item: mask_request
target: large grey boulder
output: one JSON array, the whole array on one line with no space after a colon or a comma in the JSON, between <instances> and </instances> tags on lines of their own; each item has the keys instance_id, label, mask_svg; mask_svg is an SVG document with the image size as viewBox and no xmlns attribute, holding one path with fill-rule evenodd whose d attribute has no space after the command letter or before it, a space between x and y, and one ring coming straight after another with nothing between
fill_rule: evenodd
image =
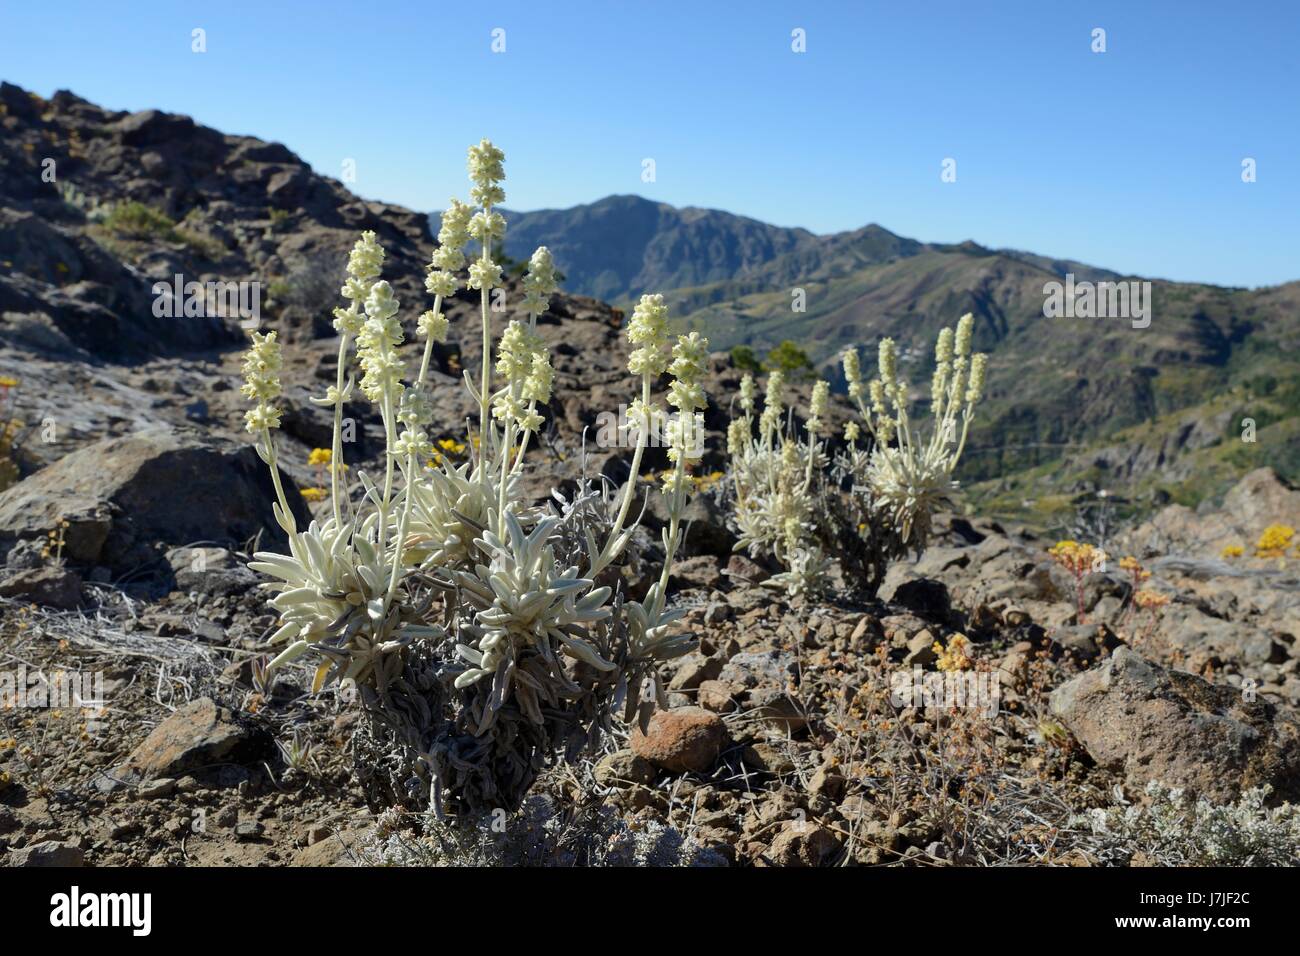
<instances>
[{"instance_id":1,"label":"large grey boulder","mask_svg":"<svg viewBox=\"0 0 1300 956\"><path fill-rule=\"evenodd\" d=\"M1160 667L1122 645L1105 662L1058 687L1049 698L1052 711L1099 765L1122 773L1129 785L1137 789L1152 781L1186 789L1218 801L1234 800L1243 790L1266 783L1279 798L1294 800L1300 796L1300 723L1295 714L1235 688L1212 684L1197 676Z\"/></svg>"},{"instance_id":2,"label":"large grey boulder","mask_svg":"<svg viewBox=\"0 0 1300 956\"><path fill-rule=\"evenodd\" d=\"M159 429L96 442L63 457L0 494L0 542L43 537L65 520L63 556L71 561L102 565L116 571L128 571L161 557L160 550L194 543L241 544L263 530L266 543L284 541L271 509L274 492L269 473L251 445L239 445L186 432ZM282 473L281 479L301 527L310 519L292 480Z\"/></svg>"}]
</instances>

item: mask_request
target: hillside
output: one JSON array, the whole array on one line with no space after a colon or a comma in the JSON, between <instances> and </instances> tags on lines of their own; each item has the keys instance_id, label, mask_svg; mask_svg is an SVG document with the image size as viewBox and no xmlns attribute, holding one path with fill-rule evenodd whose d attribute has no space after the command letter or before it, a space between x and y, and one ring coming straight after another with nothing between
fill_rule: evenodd
<instances>
[{"instance_id":1,"label":"hillside","mask_svg":"<svg viewBox=\"0 0 1300 956\"><path fill-rule=\"evenodd\" d=\"M329 435L329 415L308 401L326 376L332 381L338 339L330 324L348 251L362 230L374 230L387 252L383 273L395 289L409 323L404 354L411 363L419 360L413 318L431 304L422 282L433 246L426 214L355 197L339 181L319 175L285 146L203 127L188 117L151 110L134 113L108 111L64 90L45 100L6 82L0 92L0 374L20 383L4 397L22 425L13 452L20 477L91 443L150 429L201 429L242 443L245 400L233 386L247 339L239 316L214 299L189 314L160 315L156 283L256 283L262 327L277 329L286 343L284 468L304 484L315 481L305 456ZM548 413L582 426L625 399L607 391L625 384L618 311L593 299L557 294L541 329L555 347L556 390ZM459 369L480 359L476 298L463 290L443 307L451 322L450 342L435 350L432 376L440 429L457 432L468 408ZM373 459L381 430L374 408L358 400L347 407L360 429L353 458ZM56 425L56 441L40 440L40 422ZM55 161L56 182L41 179L46 158ZM516 278L506 292L519 295Z\"/></svg>"},{"instance_id":2,"label":"hillside","mask_svg":"<svg viewBox=\"0 0 1300 956\"><path fill-rule=\"evenodd\" d=\"M522 214L510 230L519 247L551 243L574 288L596 282L612 297L664 290L684 325L706 331L716 348L750 344L760 353L788 338L803 347L833 382L839 381L838 356L851 345L870 353L886 334L905 346L905 365L921 397L933 368L929 350L937 330L968 311L976 315L976 348L991 352L989 396L962 469L967 482L1003 479L1020 471L1061 499L1109 484L1153 507L1173 493L1182 498L1221 494L1232 480L1254 467L1273 465L1292 478L1300 477L1280 428L1265 432L1256 444L1222 449L1223 464L1206 480L1188 483L1189 453L1239 434L1242 417L1271 422L1295 414L1294 398L1270 392L1268 383L1293 377L1300 364L1300 282L1256 291L1192 283L1152 282L1152 325L1140 330L1124 319L1044 318L1044 285L1072 273L1078 282L1140 280L1084 264L1013 250L993 250L973 243L927 244L898 236L877 225L826 236L770 227L720 211L680 210L632 197L612 197L589 206ZM1190 440L1176 424L1212 400L1220 427L1210 436L1204 423ZM733 273L711 281L694 281L692 275L724 272L731 265ZM794 290L803 290L804 311L792 309ZM704 246L708 268L686 267L700 257Z\"/></svg>"}]
</instances>

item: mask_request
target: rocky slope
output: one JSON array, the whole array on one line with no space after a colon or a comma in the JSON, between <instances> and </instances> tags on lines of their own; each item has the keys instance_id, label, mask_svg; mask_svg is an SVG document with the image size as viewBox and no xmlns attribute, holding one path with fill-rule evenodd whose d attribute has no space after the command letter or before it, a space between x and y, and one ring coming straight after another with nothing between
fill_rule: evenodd
<instances>
[{"instance_id":1,"label":"rocky slope","mask_svg":"<svg viewBox=\"0 0 1300 956\"><path fill-rule=\"evenodd\" d=\"M697 497L671 591L701 647L667 671L672 706L642 733L619 729L599 752L550 770L512 831L452 850L421 835L401 813L368 807L351 773L355 711L343 691L312 692L307 664L265 679L266 639L275 624L245 560L257 543L276 543L265 474L242 433L237 316L159 319L150 287L173 274L275 286L262 318L287 337L282 462L291 491L319 481L306 454L329 440L329 422L307 398L332 380L335 344L326 320L355 231L372 227L390 251L385 269L412 317L425 307L421 279L431 245L425 216L357 199L279 146L201 128L182 116L109 113L67 93L43 102L8 84L0 91L0 372L4 415L18 424L18 481L0 494L0 691L23 675L27 699L0 712L0 860L7 865L318 865L355 862L734 863L744 865L1096 863L1163 861L1167 847L1115 845L1078 814L1115 805L1115 787L1135 801L1155 776L1221 802L1266 783L1276 799L1298 800L1294 709L1300 702L1296 560L1252 557L1252 544L1269 523L1300 525L1300 494L1265 469L1248 475L1218 509L1171 506L1104 544L1143 561L1164 607L1134 608L1129 574L1116 568L1087 578L1082 595L1045 553L1049 543L1014 523L945 514L930 552L895 567L876 598L841 591L822 603L788 602L762 583L772 570L733 552L722 484ZM549 435L531 454L536 494L573 478L584 459L581 432L629 397L619 311L592 299L560 294L540 324L558 369ZM458 371L477 360L475 302L450 302L453 340L435 356L439 437L459 437L468 408ZM942 663L998 692L992 709L898 698L899 680L943 678ZM41 698L35 674L99 677L104 710L75 698ZM373 468L380 451L376 418L358 402L359 440L346 451L353 469ZM618 482L629 477L619 451L595 447L589 436L584 464ZM734 392L738 374L716 355L707 388L715 398ZM721 397L709 413L711 470L726 417ZM55 159L65 193L40 178L43 157ZM654 567L652 534L631 574ZM119 214L136 201L166 218ZM1220 559L1224 545L1245 545L1242 558Z\"/></svg>"}]
</instances>

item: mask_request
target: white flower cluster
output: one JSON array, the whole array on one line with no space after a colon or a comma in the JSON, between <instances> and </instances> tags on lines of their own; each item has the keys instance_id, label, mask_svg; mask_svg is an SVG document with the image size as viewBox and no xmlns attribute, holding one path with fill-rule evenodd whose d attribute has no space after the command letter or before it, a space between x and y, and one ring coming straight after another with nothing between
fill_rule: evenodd
<instances>
[{"instance_id":1,"label":"white flower cluster","mask_svg":"<svg viewBox=\"0 0 1300 956\"><path fill-rule=\"evenodd\" d=\"M549 306L549 296L557 290L558 286L553 259L547 247L543 246L535 250L529 262L528 270L523 282L525 291L523 311L535 319L546 312Z\"/></svg>"},{"instance_id":2,"label":"white flower cluster","mask_svg":"<svg viewBox=\"0 0 1300 956\"><path fill-rule=\"evenodd\" d=\"M542 418L535 410L535 404L548 402L553 380L553 371L550 365L548 351L541 335L528 324L515 320L508 325L500 342L496 369L505 381L504 387L498 391L494 400L493 414L501 423L512 422L525 431L534 432L542 425Z\"/></svg>"},{"instance_id":3,"label":"white flower cluster","mask_svg":"<svg viewBox=\"0 0 1300 956\"><path fill-rule=\"evenodd\" d=\"M243 363L244 384L241 388L241 392L256 403L245 415L247 431L261 433L273 428L279 428L281 411L273 404L282 392L279 374L282 367L281 351L277 339L277 333L273 331L264 335L252 332L252 344Z\"/></svg>"},{"instance_id":4,"label":"white flower cluster","mask_svg":"<svg viewBox=\"0 0 1300 956\"><path fill-rule=\"evenodd\" d=\"M741 380L741 406L744 414L731 422L728 429L728 448L735 499L735 518L740 531L740 544L756 555L771 554L784 564L788 571L771 579L773 586L784 587L789 595L816 593L826 586L831 563L813 540L817 469L825 461L817 436L829 411L829 385L822 382L815 386L807 423L807 444L786 433L784 400L785 374L777 368L770 373L756 442L753 429L754 383L750 375Z\"/></svg>"},{"instance_id":5,"label":"white flower cluster","mask_svg":"<svg viewBox=\"0 0 1300 956\"><path fill-rule=\"evenodd\" d=\"M365 231L350 252L347 268L347 278L340 294L350 302L348 309L336 308L334 327L341 335L358 336L365 319L361 310L382 270L384 250L378 245L374 231Z\"/></svg>"},{"instance_id":6,"label":"white flower cluster","mask_svg":"<svg viewBox=\"0 0 1300 956\"><path fill-rule=\"evenodd\" d=\"M669 388L667 402L678 410L666 429L669 446L668 456L670 461L696 462L703 456L703 416L699 413L708 405L701 383L708 357L708 342L695 331L679 337L672 350L673 360L667 369L673 378Z\"/></svg>"},{"instance_id":7,"label":"white flower cluster","mask_svg":"<svg viewBox=\"0 0 1300 956\"><path fill-rule=\"evenodd\" d=\"M727 442L740 542L757 555L772 554L789 570L773 580L793 594L808 592L826 579L826 565L820 542L878 535L880 518L887 518L894 542L874 541L874 553L881 557L896 556L909 546L919 550L927 543L931 514L957 486L951 475L963 450L974 408L981 398L987 369L986 355L972 355L973 316L965 315L954 332L945 328L938 336L932 392L933 427L927 435L909 418L909 388L899 374L898 348L893 340L885 337L878 346L878 378L864 383L857 351L849 350L842 358L848 394L858 408L861 420L847 422L842 435L847 447L834 464L836 484L822 476L832 463L820 436L829 430L830 384L822 380L814 384L805 424L806 442L786 432L785 376L779 369L770 372L763 409L754 430L755 382L748 374L740 382L740 414L729 424ZM832 497L846 493L854 503L855 527L847 529L830 504ZM867 447L859 447L864 431L872 440Z\"/></svg>"},{"instance_id":8,"label":"white flower cluster","mask_svg":"<svg viewBox=\"0 0 1300 956\"><path fill-rule=\"evenodd\" d=\"M435 342L446 342L449 322L440 309L441 301L454 295L458 287L457 273L465 264L464 246L469 242L469 223L473 211L471 206L453 198L442 216L438 239L438 246L433 253L425 282L426 291L435 296L435 308L422 314L416 324L420 335Z\"/></svg>"},{"instance_id":9,"label":"white flower cluster","mask_svg":"<svg viewBox=\"0 0 1300 956\"><path fill-rule=\"evenodd\" d=\"M470 178L474 184L471 190L471 197L475 204L487 208L503 203L505 199L504 191L499 184L505 179L504 164L504 153L487 139L482 139L478 145L469 147L468 154L468 166Z\"/></svg>"},{"instance_id":10,"label":"white flower cluster","mask_svg":"<svg viewBox=\"0 0 1300 956\"><path fill-rule=\"evenodd\" d=\"M400 397L404 367L396 352L403 340L402 324L396 317L399 305L388 282L380 281L373 285L364 305L367 317L357 337L358 362L363 372L360 382L361 391L373 402L377 403L388 397L395 400Z\"/></svg>"},{"instance_id":11,"label":"white flower cluster","mask_svg":"<svg viewBox=\"0 0 1300 956\"><path fill-rule=\"evenodd\" d=\"M912 424L908 411L908 387L897 375L897 347L891 338L883 339L879 346L879 378L869 383L870 406L859 396L857 403L868 430L876 441L864 478L877 502L889 510L905 542L921 547L927 538L931 513L957 488L952 474L963 450L974 410L982 394L988 359L984 354L971 355L974 318L968 313L959 320L955 336L950 328L941 329L936 343L935 358L936 366L931 385L931 410L935 422L928 436ZM844 358L845 374L852 388L857 372L856 354L851 351Z\"/></svg>"}]
</instances>

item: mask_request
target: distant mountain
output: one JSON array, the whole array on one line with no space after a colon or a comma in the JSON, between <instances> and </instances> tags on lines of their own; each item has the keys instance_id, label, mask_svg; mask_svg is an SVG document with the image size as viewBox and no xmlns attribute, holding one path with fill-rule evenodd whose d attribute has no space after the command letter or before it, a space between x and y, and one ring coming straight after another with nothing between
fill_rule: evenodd
<instances>
[{"instance_id":1,"label":"distant mountain","mask_svg":"<svg viewBox=\"0 0 1300 956\"><path fill-rule=\"evenodd\" d=\"M633 195L618 195L569 209L506 213L508 225L504 251L512 258L526 259L539 244L548 246L566 277L567 290L618 303L626 303L646 291L659 291L722 281L744 276L781 256L818 245L821 240L808 230L775 226L725 212L689 207L680 209Z\"/></svg>"},{"instance_id":2,"label":"distant mountain","mask_svg":"<svg viewBox=\"0 0 1300 956\"><path fill-rule=\"evenodd\" d=\"M504 246L508 258L525 260L539 244L548 246L564 274L570 291L626 305L645 292L708 289L707 296L717 299L803 281L824 280L931 250L954 251L983 250L972 242L955 245L929 244L899 236L876 224L849 231L819 236L803 228L776 226L720 210L692 207L678 208L633 195L613 195L590 204L525 212L505 210L509 225ZM1072 273L1079 279L1101 280L1118 274L1086 264L1004 249L1001 254L1061 275ZM679 303L700 306L708 302L678 296Z\"/></svg>"},{"instance_id":3,"label":"distant mountain","mask_svg":"<svg viewBox=\"0 0 1300 956\"><path fill-rule=\"evenodd\" d=\"M1300 282L1257 291L1154 280L1151 326L1140 330L1123 318L1045 318L1045 285L1072 274L1077 282L1141 281L1107 269L1018 250L993 250L972 241L940 245L901 237L878 225L829 235L769 225L719 210L680 209L632 196L612 196L590 205L509 215L506 253L522 260L538 245L550 246L570 290L626 304L645 290L668 295L676 322L705 331L716 349L747 343L761 352L787 338L801 345L833 382L839 380L838 357L849 345L861 348L870 367L879 338L890 335L903 345L904 366L921 400L928 391L934 335L967 311L976 314L976 347L992 354L986 404L976 421L963 471L966 481L999 480L987 494L1039 499L1106 485L1135 494L1201 499L1255 466L1272 465L1293 478L1300 477L1300 396L1290 384L1300 369ZM1264 430L1254 444L1239 442L1240 421L1249 416ZM1190 469L1191 453L1214 466Z\"/></svg>"}]
</instances>

